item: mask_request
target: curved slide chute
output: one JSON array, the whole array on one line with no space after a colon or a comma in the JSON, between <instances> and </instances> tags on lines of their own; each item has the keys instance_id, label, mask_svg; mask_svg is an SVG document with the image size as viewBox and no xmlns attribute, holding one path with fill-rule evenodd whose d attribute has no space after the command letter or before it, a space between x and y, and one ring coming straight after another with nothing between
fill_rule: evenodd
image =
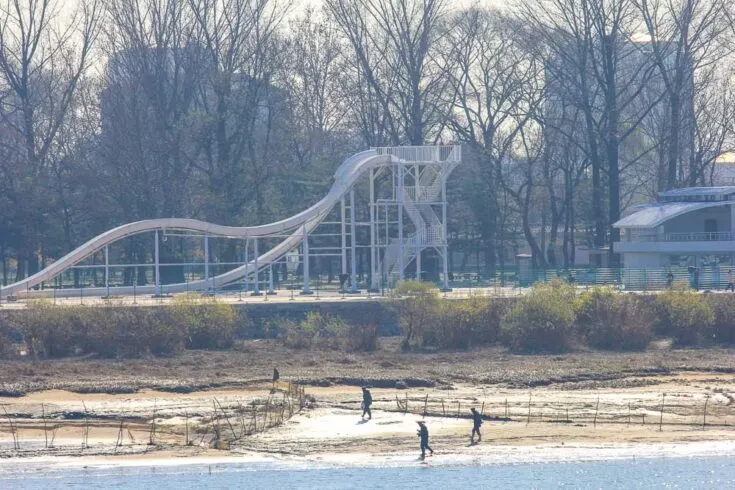
<instances>
[{"instance_id":1,"label":"curved slide chute","mask_svg":"<svg viewBox=\"0 0 735 490\"><path fill-rule=\"evenodd\" d=\"M163 218L138 221L119 226L97 236L77 248L34 275L0 289L1 296L5 297L27 291L44 282L49 281L67 269L75 265L112 243L124 238L146 232L161 230L181 230L205 233L209 236L236 238L251 238L288 235L280 243L254 260L220 275L207 279L183 283L165 285L166 293L207 289L213 284L220 286L236 281L256 271L255 267L263 267L278 260L301 243L305 235L313 231L329 214L333 208L369 169L390 164L392 156L368 150L350 157L339 166L334 175L334 182L326 196L309 208L291 217L268 224L246 227L223 226L193 219L177 218ZM116 294L157 293L157 285L144 286L122 286L110 287ZM103 295L109 290L105 287L84 288L85 293L91 295Z\"/></svg>"}]
</instances>

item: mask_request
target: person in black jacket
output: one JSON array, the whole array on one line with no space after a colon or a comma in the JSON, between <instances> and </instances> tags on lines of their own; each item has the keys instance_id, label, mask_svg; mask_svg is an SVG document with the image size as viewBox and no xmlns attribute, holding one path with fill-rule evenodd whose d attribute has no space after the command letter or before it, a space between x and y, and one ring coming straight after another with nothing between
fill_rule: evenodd
<instances>
[{"instance_id":1,"label":"person in black jacket","mask_svg":"<svg viewBox=\"0 0 735 490\"><path fill-rule=\"evenodd\" d=\"M418 421L419 429L417 433L420 439L420 444L421 454L420 459L424 460L425 456L425 450L428 449L433 457L434 450L430 447L428 442L429 438L429 433L424 421Z\"/></svg>"},{"instance_id":2,"label":"person in black jacket","mask_svg":"<svg viewBox=\"0 0 735 490\"><path fill-rule=\"evenodd\" d=\"M473 421L473 427L471 435L471 443L474 443L474 437L475 433L477 434L479 443L481 439L480 427L483 423L481 414L472 406L471 410Z\"/></svg>"},{"instance_id":3,"label":"person in black jacket","mask_svg":"<svg viewBox=\"0 0 735 490\"><path fill-rule=\"evenodd\" d=\"M370 392L367 388L363 386L362 388L363 398L362 406L363 410L362 417L363 419L367 413L369 421L372 417L370 407L372 403L372 397Z\"/></svg>"}]
</instances>

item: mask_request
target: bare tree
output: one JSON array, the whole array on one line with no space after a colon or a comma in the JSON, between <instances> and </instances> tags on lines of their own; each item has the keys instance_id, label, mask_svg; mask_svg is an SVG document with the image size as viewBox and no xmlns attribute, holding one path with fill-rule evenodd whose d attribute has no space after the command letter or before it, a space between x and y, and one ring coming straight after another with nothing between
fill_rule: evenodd
<instances>
[{"instance_id":1,"label":"bare tree","mask_svg":"<svg viewBox=\"0 0 735 490\"><path fill-rule=\"evenodd\" d=\"M724 0L633 0L644 20L653 60L659 70L659 76L666 94L665 102L667 106L666 131L664 143L665 153L666 181L660 186L669 189L681 184L696 185L701 174L695 166L688 142L694 136L694 116L693 97L697 91L695 74L722 60L730 52L724 36L730 29L726 7L731 3Z\"/></svg>"},{"instance_id":2,"label":"bare tree","mask_svg":"<svg viewBox=\"0 0 735 490\"><path fill-rule=\"evenodd\" d=\"M447 8L446 0L326 0L325 6L352 47L357 64L354 82L358 88L364 84L368 89L362 96L362 109L369 109L370 119L365 121L372 132L385 131L393 144L405 143L417 145L440 138L448 108L442 103L446 82L434 56L438 39L446 30L443 25Z\"/></svg>"},{"instance_id":3,"label":"bare tree","mask_svg":"<svg viewBox=\"0 0 735 490\"><path fill-rule=\"evenodd\" d=\"M509 191L521 208L524 216L528 215L525 201L519 193L517 180L506 178L507 169L516 166L524 131L530 131L542 96L542 65L522 49L512 32L514 23L497 11L480 9L470 9L459 14L443 42L442 64L452 88L450 93L453 109L450 120L450 128L457 139L470 146L479 159L478 165L473 166L475 178L482 184L472 196L473 203L481 207L474 209L481 224L481 232L486 248L486 259L494 266L496 254L502 257L505 244L504 193ZM524 229L537 258L544 261L530 229ZM525 180L530 195L533 190L533 181ZM531 161L526 154L519 159Z\"/></svg>"},{"instance_id":4,"label":"bare tree","mask_svg":"<svg viewBox=\"0 0 735 490\"><path fill-rule=\"evenodd\" d=\"M75 98L78 83L90 67L92 47L98 32L101 5L95 0L83 1L68 15L60 15L61 3L54 0L4 0L0 5L0 123L4 133L3 146L12 158L0 164L0 180L7 180L6 197L10 199L12 211L20 213L16 221L21 236L16 244L19 249L19 259L26 262L29 273L34 272L45 254L44 230L54 206L47 193L55 188L49 181L54 177L49 167L49 154L64 151L57 146L60 129L66 123ZM17 275L23 275L20 266Z\"/></svg>"},{"instance_id":5,"label":"bare tree","mask_svg":"<svg viewBox=\"0 0 735 490\"><path fill-rule=\"evenodd\" d=\"M578 146L584 150L592 171L592 190L594 225L594 244L600 248L607 242L617 242L619 231L610 225L619 219L621 208L621 174L625 167L621 162L636 160L637 156L627 154L621 157L621 145L634 133L662 96L655 98L652 104L642 104L641 95L650 85L655 69L633 40L639 22L636 10L630 0L552 0L544 3L524 2L518 7L518 14L527 28L536 31L527 38L537 41L547 50L546 72L550 103L577 106L584 118L584 139ZM606 214L603 210L602 201L606 194L608 203ZM554 128L569 133L569 128ZM603 188L603 177L607 185Z\"/></svg>"}]
</instances>

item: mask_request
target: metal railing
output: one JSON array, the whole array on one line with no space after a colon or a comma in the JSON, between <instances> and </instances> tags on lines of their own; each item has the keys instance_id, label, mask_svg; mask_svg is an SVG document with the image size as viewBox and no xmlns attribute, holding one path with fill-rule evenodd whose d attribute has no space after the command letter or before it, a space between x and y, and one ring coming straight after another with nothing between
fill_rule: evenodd
<instances>
[{"instance_id":1,"label":"metal railing","mask_svg":"<svg viewBox=\"0 0 735 490\"><path fill-rule=\"evenodd\" d=\"M659 235L655 233L633 233L631 243L650 242L698 242L721 241L731 241L735 240L735 233L729 232L683 232L667 233L663 235Z\"/></svg>"},{"instance_id":2,"label":"metal railing","mask_svg":"<svg viewBox=\"0 0 735 490\"><path fill-rule=\"evenodd\" d=\"M407 162L444 162L448 161L461 162L461 146L457 145L448 145L446 146L416 146L394 147L380 147L372 148L380 155L390 155Z\"/></svg>"},{"instance_id":3,"label":"metal railing","mask_svg":"<svg viewBox=\"0 0 735 490\"><path fill-rule=\"evenodd\" d=\"M667 233L665 236L665 241L683 242L692 241L731 241L735 239L735 235L731 232L686 232L682 233Z\"/></svg>"}]
</instances>

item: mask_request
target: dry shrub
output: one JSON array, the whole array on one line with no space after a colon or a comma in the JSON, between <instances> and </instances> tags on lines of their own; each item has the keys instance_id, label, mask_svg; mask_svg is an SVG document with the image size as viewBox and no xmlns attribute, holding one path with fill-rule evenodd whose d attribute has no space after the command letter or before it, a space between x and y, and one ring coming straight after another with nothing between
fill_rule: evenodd
<instances>
[{"instance_id":1,"label":"dry shrub","mask_svg":"<svg viewBox=\"0 0 735 490\"><path fill-rule=\"evenodd\" d=\"M730 344L735 343L735 302L733 296L726 294L713 294L708 296L708 301L714 312L713 339L715 343Z\"/></svg>"},{"instance_id":2,"label":"dry shrub","mask_svg":"<svg viewBox=\"0 0 735 490\"><path fill-rule=\"evenodd\" d=\"M394 300L393 307L397 314L403 337L401 344L402 350L406 351L413 347L421 347L425 338L431 335L426 333L431 331L440 309L439 290L434 284L414 281L402 281L397 284L392 293Z\"/></svg>"},{"instance_id":3,"label":"dry shrub","mask_svg":"<svg viewBox=\"0 0 735 490\"><path fill-rule=\"evenodd\" d=\"M372 352L376 351L378 347L379 327L374 324L366 324L362 325L356 325L348 327L346 342L346 347L349 352Z\"/></svg>"},{"instance_id":4,"label":"dry shrub","mask_svg":"<svg viewBox=\"0 0 735 490\"><path fill-rule=\"evenodd\" d=\"M570 346L572 328L575 318L573 305L575 297L575 289L559 280L554 280L548 283L534 285L528 293L519 299L517 303L503 319L501 325L501 338L506 345L515 351L526 352L566 352Z\"/></svg>"},{"instance_id":5,"label":"dry shrub","mask_svg":"<svg viewBox=\"0 0 735 490\"><path fill-rule=\"evenodd\" d=\"M593 348L612 350L631 350L638 351L645 350L653 337L652 325L654 320L650 307L643 302L637 295L622 295L615 292L610 288L595 288L580 295L576 303L576 314L575 325L580 338Z\"/></svg>"},{"instance_id":6,"label":"dry shrub","mask_svg":"<svg viewBox=\"0 0 735 490\"><path fill-rule=\"evenodd\" d=\"M500 325L505 309L502 302L482 297L474 297L466 300L446 300L441 302L435 318L430 324L431 328L424 328L423 345L432 345L440 348L461 349L468 349L478 345L489 345L498 341Z\"/></svg>"},{"instance_id":7,"label":"dry shrub","mask_svg":"<svg viewBox=\"0 0 735 490\"><path fill-rule=\"evenodd\" d=\"M287 347L296 348L310 348L315 347L336 349L345 347L345 342L348 327L340 317L313 312L309 312L304 320L300 322L280 318L278 325L279 334L282 341Z\"/></svg>"},{"instance_id":8,"label":"dry shrub","mask_svg":"<svg viewBox=\"0 0 735 490\"><path fill-rule=\"evenodd\" d=\"M186 344L186 349L230 349L234 342L234 336L239 317L238 312L230 305L219 303L212 299L202 300L183 295L175 298L174 302L166 310L171 324L184 329L187 335Z\"/></svg>"},{"instance_id":9,"label":"dry shrub","mask_svg":"<svg viewBox=\"0 0 735 490\"><path fill-rule=\"evenodd\" d=\"M669 290L658 295L655 302L657 331L662 334L673 337L678 345L687 346L711 343L715 318L712 306L702 295L686 290Z\"/></svg>"}]
</instances>

